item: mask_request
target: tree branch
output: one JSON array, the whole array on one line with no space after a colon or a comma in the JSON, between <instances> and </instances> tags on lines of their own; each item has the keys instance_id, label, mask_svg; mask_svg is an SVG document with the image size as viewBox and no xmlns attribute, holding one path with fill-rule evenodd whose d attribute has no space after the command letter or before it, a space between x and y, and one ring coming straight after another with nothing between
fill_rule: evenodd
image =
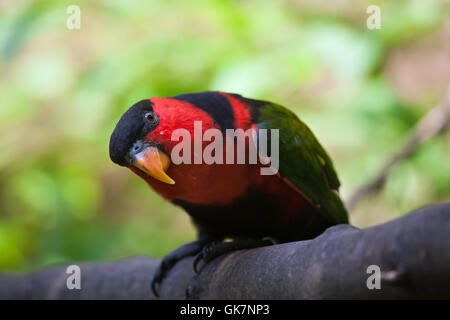
<instances>
[{"instance_id":1,"label":"tree branch","mask_svg":"<svg viewBox=\"0 0 450 320\"><path fill-rule=\"evenodd\" d=\"M430 110L418 123L401 143L395 149L396 151L389 157L376 175L360 187L351 195L346 203L346 207L350 211L364 198L370 194L380 191L384 185L386 178L390 171L395 165L408 157L425 141L442 132L449 127L450 121L450 84L440 104Z\"/></svg>"},{"instance_id":2,"label":"tree branch","mask_svg":"<svg viewBox=\"0 0 450 320\"><path fill-rule=\"evenodd\" d=\"M330 228L323 234L313 240L288 243L255 249L234 252L213 261L204 268L200 275L195 275L192 270L192 258L185 259L177 264L164 281L160 291L163 299L184 299L187 290L191 299L301 299L450 298L450 203L442 203L421 209L388 223L362 230L346 225L341 225ZM148 257L133 257L118 262L81 264L81 290L69 290L66 286L66 266L55 266L26 275L0 275L0 299L154 299L149 286L149 280L157 265L158 261ZM368 290L366 283L368 279L367 268L371 265L378 265L381 270L381 289Z\"/></svg>"}]
</instances>

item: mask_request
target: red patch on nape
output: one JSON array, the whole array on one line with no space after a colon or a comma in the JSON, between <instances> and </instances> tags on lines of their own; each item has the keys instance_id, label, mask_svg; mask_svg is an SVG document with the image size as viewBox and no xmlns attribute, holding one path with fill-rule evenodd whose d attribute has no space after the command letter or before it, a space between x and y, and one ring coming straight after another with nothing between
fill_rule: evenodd
<instances>
[{"instance_id":1,"label":"red patch on nape","mask_svg":"<svg viewBox=\"0 0 450 320\"><path fill-rule=\"evenodd\" d=\"M249 128L251 124L250 121L251 118L249 108L246 104L226 93L221 92L219 93L226 97L229 101L233 110L235 119L235 127L237 128L241 128L245 130Z\"/></svg>"}]
</instances>

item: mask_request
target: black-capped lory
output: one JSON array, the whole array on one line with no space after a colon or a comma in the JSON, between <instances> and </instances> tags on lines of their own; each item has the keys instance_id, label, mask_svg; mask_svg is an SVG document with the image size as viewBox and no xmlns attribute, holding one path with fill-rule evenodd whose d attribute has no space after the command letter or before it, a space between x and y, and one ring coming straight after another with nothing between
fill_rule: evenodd
<instances>
[{"instance_id":1,"label":"black-capped lory","mask_svg":"<svg viewBox=\"0 0 450 320\"><path fill-rule=\"evenodd\" d=\"M338 193L340 183L330 158L309 128L292 112L283 106L266 101L245 98L237 94L218 92L201 92L178 95L170 98L156 97L139 101L124 113L111 136L110 145L110 157L114 163L128 168L147 182L153 190L172 203L183 208L189 215L198 231L198 239L182 246L165 256L151 279L152 290L157 295L157 287L176 262L188 256L196 256L194 267L198 261L207 262L221 254L233 250L269 245L274 238L279 243L313 238L332 225L348 223L348 215ZM227 140L230 129L245 131L252 129L256 134L247 137L244 151L248 152L243 163L220 161L213 163L209 161L172 161L172 152L179 147L181 135L186 134L189 140L184 142L185 149L177 152L184 160L192 147L192 156L199 156L198 139L202 139L200 146L205 147L216 139L223 139L223 154L225 159L231 141L237 140L237 136ZM278 129L278 150L271 148L273 140L267 138L267 153L278 151L278 168L273 168L273 174L262 174L261 169L272 165L262 161L250 163L249 158L251 146L258 146L258 132L266 128L266 136L271 137L269 130ZM210 128L223 135L207 139L203 136ZM242 153L237 143L234 150Z\"/></svg>"}]
</instances>

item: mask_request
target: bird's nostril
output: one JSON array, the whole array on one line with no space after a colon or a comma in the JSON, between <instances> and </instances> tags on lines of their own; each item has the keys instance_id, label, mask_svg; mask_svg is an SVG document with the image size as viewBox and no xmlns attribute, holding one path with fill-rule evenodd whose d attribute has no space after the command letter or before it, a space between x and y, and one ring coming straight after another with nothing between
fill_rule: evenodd
<instances>
[{"instance_id":1,"label":"bird's nostril","mask_svg":"<svg viewBox=\"0 0 450 320\"><path fill-rule=\"evenodd\" d=\"M145 143L141 141L138 141L134 143L130 150L130 152L135 153L133 154L137 154L139 153L144 149L146 144Z\"/></svg>"}]
</instances>

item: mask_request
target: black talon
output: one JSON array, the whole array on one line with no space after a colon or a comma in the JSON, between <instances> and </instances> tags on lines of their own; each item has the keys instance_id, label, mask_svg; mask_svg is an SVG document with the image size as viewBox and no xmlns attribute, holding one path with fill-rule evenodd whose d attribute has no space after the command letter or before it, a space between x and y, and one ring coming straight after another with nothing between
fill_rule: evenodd
<instances>
[{"instance_id":1,"label":"black talon","mask_svg":"<svg viewBox=\"0 0 450 320\"><path fill-rule=\"evenodd\" d=\"M159 298L159 294L157 288L157 283L160 281L156 281L156 277L154 276L152 276L150 282L151 280L151 289L154 295Z\"/></svg>"},{"instance_id":2,"label":"black talon","mask_svg":"<svg viewBox=\"0 0 450 320\"><path fill-rule=\"evenodd\" d=\"M199 274L201 270L201 268L199 271L197 267L199 262L203 259L203 252L201 252L197 254L194 260L193 265L193 269L196 274Z\"/></svg>"},{"instance_id":3,"label":"black talon","mask_svg":"<svg viewBox=\"0 0 450 320\"><path fill-rule=\"evenodd\" d=\"M196 256L193 263L193 267L195 274L199 274L203 268L208 262L212 260L213 259L206 259L210 254L212 252L224 242L221 241L213 241L204 245L202 249ZM204 264L202 268L198 269L198 265L201 260L203 260Z\"/></svg>"}]
</instances>

